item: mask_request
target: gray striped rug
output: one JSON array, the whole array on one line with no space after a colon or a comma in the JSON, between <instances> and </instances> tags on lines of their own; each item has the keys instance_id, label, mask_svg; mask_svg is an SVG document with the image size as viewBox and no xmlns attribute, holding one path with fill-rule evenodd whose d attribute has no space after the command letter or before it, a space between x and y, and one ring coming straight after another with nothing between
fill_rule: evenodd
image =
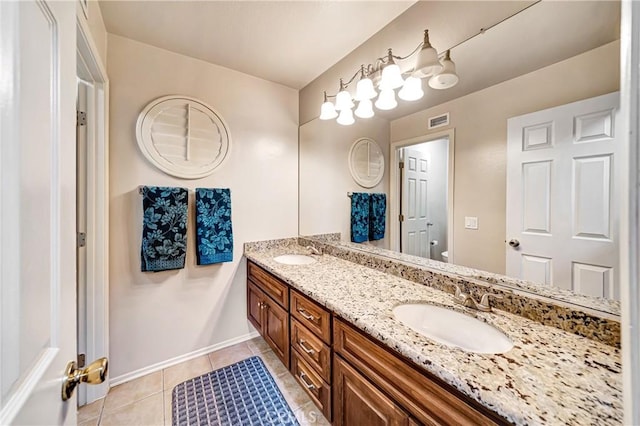
<instances>
[{"instance_id":1,"label":"gray striped rug","mask_svg":"<svg viewBox=\"0 0 640 426\"><path fill-rule=\"evenodd\" d=\"M299 426L298 422L260 357L254 356L237 363L189 380L177 385L172 391L172 422L174 426L215 425L233 426L268 425Z\"/></svg>"}]
</instances>

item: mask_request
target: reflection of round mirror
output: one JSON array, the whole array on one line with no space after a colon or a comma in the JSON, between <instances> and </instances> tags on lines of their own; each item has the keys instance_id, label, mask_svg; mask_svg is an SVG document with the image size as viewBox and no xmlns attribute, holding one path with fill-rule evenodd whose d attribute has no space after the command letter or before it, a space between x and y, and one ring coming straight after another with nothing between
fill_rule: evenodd
<instances>
[{"instance_id":1,"label":"reflection of round mirror","mask_svg":"<svg viewBox=\"0 0 640 426\"><path fill-rule=\"evenodd\" d=\"M369 138L360 138L354 142L350 150L349 157L349 166L352 177L359 185L365 188L371 188L376 186L382 179L384 175L384 156L382 150L377 142Z\"/></svg>"}]
</instances>

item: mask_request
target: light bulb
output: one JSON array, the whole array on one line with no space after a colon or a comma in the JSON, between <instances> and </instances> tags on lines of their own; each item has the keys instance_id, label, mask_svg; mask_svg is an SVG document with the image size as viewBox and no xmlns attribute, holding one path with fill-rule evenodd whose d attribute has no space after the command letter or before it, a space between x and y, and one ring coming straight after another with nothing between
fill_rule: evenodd
<instances>
[{"instance_id":1,"label":"light bulb","mask_svg":"<svg viewBox=\"0 0 640 426\"><path fill-rule=\"evenodd\" d=\"M360 118L369 118L374 116L373 105L370 99L364 99L359 102L358 108L355 111L355 115Z\"/></svg>"},{"instance_id":2,"label":"light bulb","mask_svg":"<svg viewBox=\"0 0 640 426\"><path fill-rule=\"evenodd\" d=\"M337 94L336 99L335 110L340 111L353 108L354 104L352 100L349 91L343 90Z\"/></svg>"},{"instance_id":3,"label":"light bulb","mask_svg":"<svg viewBox=\"0 0 640 426\"><path fill-rule=\"evenodd\" d=\"M417 56L413 75L420 78L430 76L437 73L442 69L442 65L440 63L437 52L431 45L429 41L428 30L425 30L424 35L424 39L422 47Z\"/></svg>"},{"instance_id":4,"label":"light bulb","mask_svg":"<svg viewBox=\"0 0 640 426\"><path fill-rule=\"evenodd\" d=\"M322 120L328 120L336 118L338 114L333 103L329 101L326 101L322 104L321 109L321 113L319 119Z\"/></svg>"},{"instance_id":5,"label":"light bulb","mask_svg":"<svg viewBox=\"0 0 640 426\"><path fill-rule=\"evenodd\" d=\"M342 125L352 125L355 121L352 111L349 107L348 109L342 109L337 119L337 122Z\"/></svg>"},{"instance_id":6,"label":"light bulb","mask_svg":"<svg viewBox=\"0 0 640 426\"><path fill-rule=\"evenodd\" d=\"M437 74L433 76L429 79L429 86L435 89L446 89L450 88L454 86L458 83L459 79L456 73L455 63L451 60L449 51L447 51L444 58L442 62L443 67L441 71Z\"/></svg>"},{"instance_id":7,"label":"light bulb","mask_svg":"<svg viewBox=\"0 0 640 426\"><path fill-rule=\"evenodd\" d=\"M379 88L382 90L391 89L395 89L402 86L404 84L404 80L402 78L400 69L398 65L393 63L384 67L382 71L382 75Z\"/></svg>"},{"instance_id":8,"label":"light bulb","mask_svg":"<svg viewBox=\"0 0 640 426\"><path fill-rule=\"evenodd\" d=\"M364 78L359 80L356 87L356 94L355 99L359 101L372 99L376 97L377 93L374 88L372 80L368 78Z\"/></svg>"},{"instance_id":9,"label":"light bulb","mask_svg":"<svg viewBox=\"0 0 640 426\"><path fill-rule=\"evenodd\" d=\"M425 95L422 89L422 80L416 77L411 76L406 79L404 84L398 95L399 98L406 101L414 101L420 99Z\"/></svg>"},{"instance_id":10,"label":"light bulb","mask_svg":"<svg viewBox=\"0 0 640 426\"><path fill-rule=\"evenodd\" d=\"M391 110L397 106L397 102L395 98L395 92L391 89L383 89L380 94L375 104L376 107L381 110Z\"/></svg>"}]
</instances>

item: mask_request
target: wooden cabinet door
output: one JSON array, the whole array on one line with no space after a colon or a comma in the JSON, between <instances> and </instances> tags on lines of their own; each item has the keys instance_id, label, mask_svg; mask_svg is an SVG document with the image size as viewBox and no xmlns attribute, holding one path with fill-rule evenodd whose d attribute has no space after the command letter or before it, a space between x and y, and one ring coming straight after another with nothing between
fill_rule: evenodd
<instances>
[{"instance_id":1,"label":"wooden cabinet door","mask_svg":"<svg viewBox=\"0 0 640 426\"><path fill-rule=\"evenodd\" d=\"M334 356L334 382L333 387L334 401L333 405L334 415L334 426L351 426L356 425L379 426L409 426L411 418L401 407L380 391L347 363L339 357Z\"/></svg>"},{"instance_id":2,"label":"wooden cabinet door","mask_svg":"<svg viewBox=\"0 0 640 426\"><path fill-rule=\"evenodd\" d=\"M265 298L261 290L260 291L256 285L249 281L247 283L247 311L248 319L260 334L264 334L262 330L263 318L262 312L263 310L263 302Z\"/></svg>"},{"instance_id":3,"label":"wooden cabinet door","mask_svg":"<svg viewBox=\"0 0 640 426\"><path fill-rule=\"evenodd\" d=\"M289 340L289 315L287 311L281 307L268 297L265 296L263 300L264 306L263 329L262 333L264 338L274 351L274 352L280 359L288 370L290 365L289 360L290 343Z\"/></svg>"}]
</instances>

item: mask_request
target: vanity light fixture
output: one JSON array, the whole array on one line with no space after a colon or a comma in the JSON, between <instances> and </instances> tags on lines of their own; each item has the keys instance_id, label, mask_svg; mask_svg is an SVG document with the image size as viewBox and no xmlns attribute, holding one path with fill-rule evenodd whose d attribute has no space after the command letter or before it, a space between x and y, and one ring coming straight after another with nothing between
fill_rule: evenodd
<instances>
[{"instance_id":1,"label":"vanity light fixture","mask_svg":"<svg viewBox=\"0 0 640 426\"><path fill-rule=\"evenodd\" d=\"M458 83L459 79L456 73L455 67L455 63L451 60L450 56L450 52L448 49L445 54L444 58L442 62L442 70L438 73L432 76L429 81L429 86L435 89L446 89L450 88L454 86Z\"/></svg>"},{"instance_id":2,"label":"vanity light fixture","mask_svg":"<svg viewBox=\"0 0 640 426\"><path fill-rule=\"evenodd\" d=\"M324 101L321 108L320 120L328 120L336 118L338 123L344 125L352 125L355 121L352 110L355 100L359 103L354 112L358 118L369 118L374 116L373 105L380 110L390 110L397 107L396 90L399 89L397 95L403 101L413 101L421 99L424 95L422 84L422 78L430 77L429 86L436 89L447 89L456 85L459 79L455 72L455 65L450 56L450 49L446 51L441 60L437 52L430 44L428 30L425 30L423 40L414 51L403 57L394 55L390 47L386 56L377 59L373 64L361 65L359 70L345 83L341 78L337 95L328 95L324 91ZM396 62L409 59L415 55L414 66L404 74ZM356 92L353 98L346 88L360 75L356 88ZM335 105L327 99L335 97ZM375 104L372 100L377 97Z\"/></svg>"},{"instance_id":3,"label":"vanity light fixture","mask_svg":"<svg viewBox=\"0 0 640 426\"><path fill-rule=\"evenodd\" d=\"M324 93L324 102L321 107L321 112L320 119L322 120L326 120L333 119L339 116L335 108L335 106L332 102L328 101L326 91Z\"/></svg>"}]
</instances>

